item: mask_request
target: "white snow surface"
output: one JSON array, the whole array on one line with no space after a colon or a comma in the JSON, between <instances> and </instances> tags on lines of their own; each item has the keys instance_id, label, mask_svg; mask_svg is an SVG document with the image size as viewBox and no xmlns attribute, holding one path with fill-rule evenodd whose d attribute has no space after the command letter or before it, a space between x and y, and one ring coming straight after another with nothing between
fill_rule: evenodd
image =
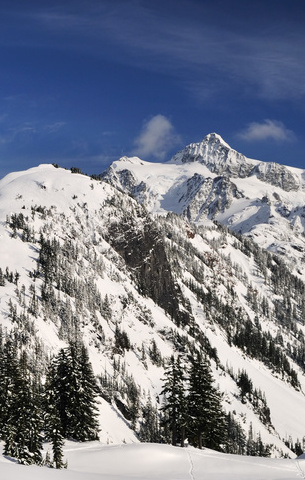
<instances>
[{"instance_id":1,"label":"white snow surface","mask_svg":"<svg viewBox=\"0 0 305 480\"><path fill-rule=\"evenodd\" d=\"M235 480L293 480L305 478L305 459L274 459L223 454L208 449L200 450L190 447L184 448L155 444L123 444L112 446L106 446L96 442L90 442L86 444L67 442L64 449L64 456L68 463L67 469L61 470L56 470L45 467L19 465L0 455L0 480L122 480Z\"/></svg>"}]
</instances>

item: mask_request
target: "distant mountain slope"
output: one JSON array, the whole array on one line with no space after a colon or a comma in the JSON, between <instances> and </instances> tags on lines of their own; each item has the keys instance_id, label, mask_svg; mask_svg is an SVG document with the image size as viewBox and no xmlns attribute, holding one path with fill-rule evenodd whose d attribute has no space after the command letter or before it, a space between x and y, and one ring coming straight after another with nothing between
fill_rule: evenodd
<instances>
[{"instance_id":1,"label":"distant mountain slope","mask_svg":"<svg viewBox=\"0 0 305 480\"><path fill-rule=\"evenodd\" d=\"M174 212L199 225L207 223L207 219L215 220L227 226L232 230L246 235L254 240L262 247L282 255L292 262L293 267L300 275L304 276L305 226L305 171L291 167L249 159L229 147L218 134L208 134L201 143L191 144L172 158L168 163L160 164L145 162L137 158L123 158L113 163L103 174L103 178L116 187L131 194L151 212L163 214L168 211Z\"/></svg>"},{"instance_id":2,"label":"distant mountain slope","mask_svg":"<svg viewBox=\"0 0 305 480\"><path fill-rule=\"evenodd\" d=\"M3 333L10 332L20 351L26 350L43 375L47 359L70 340L81 338L87 347L100 388L100 438L104 443L135 442L149 434L146 422L147 408L155 417L164 400L161 394L165 368L172 354L186 362L193 352L202 349L210 359L215 383L223 394L222 403L234 426L239 425L249 445L232 445L245 453L250 444L259 440L270 446L271 455L291 454L295 442L302 440L305 430L304 410L305 406L305 346L304 342L305 286L301 278L293 274L279 257L260 248L256 243L213 222L211 212L209 221L190 223L186 214L166 213L162 205L176 199L178 186L184 185L191 168L194 176L198 166L195 161L189 164L171 163L155 166L137 159L122 159L108 171L108 180L123 189L123 176L131 189L131 180L143 170L150 185L135 182L134 189L152 210L162 212L162 216L153 216L135 199L106 182L49 165L43 165L23 172L13 173L0 180L0 322ZM236 192L231 203L251 201L242 193L239 200ZM238 180L253 181L262 188L263 182L254 176ZM252 380L245 390L242 381L247 376ZM200 175L208 175L209 169L202 164ZM212 183L218 178L209 172ZM301 179L301 173L295 172L296 178Z\"/></svg>"}]
</instances>

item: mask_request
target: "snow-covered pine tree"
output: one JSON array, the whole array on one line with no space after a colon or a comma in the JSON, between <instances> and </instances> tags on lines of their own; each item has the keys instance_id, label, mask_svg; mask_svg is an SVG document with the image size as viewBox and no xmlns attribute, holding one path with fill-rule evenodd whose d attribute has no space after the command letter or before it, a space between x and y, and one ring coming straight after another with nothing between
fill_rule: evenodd
<instances>
[{"instance_id":1,"label":"snow-covered pine tree","mask_svg":"<svg viewBox=\"0 0 305 480\"><path fill-rule=\"evenodd\" d=\"M147 402L142 409L142 419L140 428L139 433L139 438L141 442L145 442L158 443L160 442L160 431L157 408L153 406L151 397L149 396Z\"/></svg>"},{"instance_id":2,"label":"snow-covered pine tree","mask_svg":"<svg viewBox=\"0 0 305 480\"><path fill-rule=\"evenodd\" d=\"M60 469L68 467L67 466L67 462L64 462L63 457L63 450L64 440L61 433L61 429L58 417L57 418L57 424L53 424L53 429L51 435L52 448L53 456L53 464L56 469Z\"/></svg>"},{"instance_id":3,"label":"snow-covered pine tree","mask_svg":"<svg viewBox=\"0 0 305 480\"><path fill-rule=\"evenodd\" d=\"M52 375L50 371L52 367L51 365L48 372L44 395L44 427L46 439L50 441L52 445L53 458L51 460L50 453L46 458L46 462L47 466L54 467L57 469L61 469L64 465L63 460L63 449L64 439L62 433L62 427L60 415L58 409L58 402L56 390L51 387L51 379Z\"/></svg>"},{"instance_id":4,"label":"snow-covered pine tree","mask_svg":"<svg viewBox=\"0 0 305 480\"><path fill-rule=\"evenodd\" d=\"M210 365L207 357L197 351L190 359L189 378L189 391L187 399L189 419L188 426L188 437L191 444L199 448L205 446L210 448L219 449L220 445L223 441L223 437L225 428L225 415L222 409L220 395L217 390L213 385L213 378L211 372Z\"/></svg>"},{"instance_id":5,"label":"snow-covered pine tree","mask_svg":"<svg viewBox=\"0 0 305 480\"><path fill-rule=\"evenodd\" d=\"M56 421L56 417L58 416L60 420L62 435L66 437L69 423L69 412L71 397L71 364L66 349L61 349L57 355L52 361L48 368L45 385L45 408L46 424L48 428L47 431L52 428L53 421Z\"/></svg>"},{"instance_id":6,"label":"snow-covered pine tree","mask_svg":"<svg viewBox=\"0 0 305 480\"><path fill-rule=\"evenodd\" d=\"M184 446L185 434L185 428L187 424L187 413L185 393L185 384L184 370L181 364L180 358L175 359L172 355L165 373L163 388L160 394L165 396L164 404L161 410L165 415L163 423L166 423L169 428L171 435L171 444L176 445L179 441L182 447Z\"/></svg>"},{"instance_id":7,"label":"snow-covered pine tree","mask_svg":"<svg viewBox=\"0 0 305 480\"><path fill-rule=\"evenodd\" d=\"M205 433L205 446L214 450L222 450L225 441L226 427L226 421L227 421L225 413L222 407L221 400L222 396L219 390L213 385L212 385L209 398L209 419L207 427L208 427Z\"/></svg>"},{"instance_id":8,"label":"snow-covered pine tree","mask_svg":"<svg viewBox=\"0 0 305 480\"><path fill-rule=\"evenodd\" d=\"M31 378L28 369L26 353L23 352L19 361L15 363L15 367L13 375L11 379L11 388L7 400L7 417L4 429L4 454L11 456L17 459L19 463L26 464L41 464L42 460L42 422L40 394L40 386L35 384ZM12 349L10 352L10 363L12 360ZM8 352L11 347L8 343Z\"/></svg>"},{"instance_id":9,"label":"snow-covered pine tree","mask_svg":"<svg viewBox=\"0 0 305 480\"><path fill-rule=\"evenodd\" d=\"M98 427L96 401L98 390L96 382L86 349L81 343L73 342L67 348L61 349L50 365L47 377L45 391L47 416L48 414L49 418L48 422L52 425L52 415L54 415L54 421L59 417L63 437L81 441L94 440L98 438Z\"/></svg>"},{"instance_id":10,"label":"snow-covered pine tree","mask_svg":"<svg viewBox=\"0 0 305 480\"><path fill-rule=\"evenodd\" d=\"M98 413L96 399L99 391L90 361L87 349L81 342L75 342L70 344L69 350L72 364L72 370L76 387L74 391L73 414L71 411L71 436L76 439L82 441L96 440L98 437L99 424L97 419Z\"/></svg>"}]
</instances>

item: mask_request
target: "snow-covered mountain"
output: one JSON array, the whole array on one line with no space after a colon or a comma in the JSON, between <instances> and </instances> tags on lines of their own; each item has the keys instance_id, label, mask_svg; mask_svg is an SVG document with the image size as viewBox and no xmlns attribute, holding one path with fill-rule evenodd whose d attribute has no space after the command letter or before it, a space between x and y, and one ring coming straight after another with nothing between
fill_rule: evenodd
<instances>
[{"instance_id":1,"label":"snow-covered mountain","mask_svg":"<svg viewBox=\"0 0 305 480\"><path fill-rule=\"evenodd\" d=\"M233 231L246 235L264 248L284 256L291 261L294 269L304 278L305 224L305 171L275 163L264 162L250 159L232 149L218 134L208 134L200 143L191 144L177 154L167 163L149 163L134 157L130 158L124 157L112 164L103 175L104 179L116 187L131 194L151 212L161 214L171 211L181 215L189 221L198 225L205 224L209 218L227 226Z\"/></svg>"},{"instance_id":2,"label":"snow-covered mountain","mask_svg":"<svg viewBox=\"0 0 305 480\"><path fill-rule=\"evenodd\" d=\"M299 196L303 198L302 172L288 169L288 173L298 182L298 199L293 200L292 190L264 182L258 176L259 163L234 154L218 136L211 136L204 141L210 146L192 146L196 161L185 162L183 152L165 165L150 164L135 158L124 158L112 165L107 174L107 182L50 165L42 165L23 172L13 173L0 180L0 322L4 331L10 331L20 350L25 349L42 371L47 359L76 335L81 336L88 349L91 361L100 386L100 440L105 443L136 442L146 438L143 428L147 406L156 414L163 401L161 394L165 367L172 354L186 357L197 348L202 348L210 358L215 383L223 394L223 407L250 440L260 439L269 446L272 456L293 455L290 449L297 440L301 443L305 432L304 410L305 406L305 347L304 343L305 287L301 275L295 275L280 258L272 253L271 241L279 248L275 225L266 214L269 224L255 223L254 218L261 219L265 208L268 212L271 193L277 202L294 202L294 209L301 208ZM303 243L302 230L290 231L291 211L286 217L278 211L274 220L280 219L284 242L299 254ZM212 221L220 219L238 232L235 214L239 216L242 233L266 235L270 252L262 249L251 240ZM191 212L199 198L209 198L213 191L217 199L214 211L203 216L202 203L196 216ZM220 145L218 174L209 171L210 155L202 153L212 150L211 140ZM230 158L232 177L220 174L220 166L226 155ZM241 218L241 204L244 212L253 207L252 230L245 228L251 217ZM246 372L252 383L247 391L241 389L241 374Z\"/></svg>"}]
</instances>

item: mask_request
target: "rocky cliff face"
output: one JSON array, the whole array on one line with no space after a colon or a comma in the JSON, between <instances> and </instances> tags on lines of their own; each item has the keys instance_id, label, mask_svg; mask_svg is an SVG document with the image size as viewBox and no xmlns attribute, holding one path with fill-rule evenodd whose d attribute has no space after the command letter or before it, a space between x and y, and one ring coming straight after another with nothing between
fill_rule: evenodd
<instances>
[{"instance_id":1,"label":"rocky cliff face","mask_svg":"<svg viewBox=\"0 0 305 480\"><path fill-rule=\"evenodd\" d=\"M218 213L223 212L231 205L234 198L242 198L243 194L239 192L237 186L227 177L220 176L213 178L205 178L196 174L188 180L188 190L187 194L182 196L181 198L187 206L183 211L182 214L187 217L189 221L197 223L203 218L207 216L212 219L214 219Z\"/></svg>"},{"instance_id":2,"label":"rocky cliff face","mask_svg":"<svg viewBox=\"0 0 305 480\"><path fill-rule=\"evenodd\" d=\"M292 173L288 168L282 165L277 164L273 162L269 163L264 163L262 162L255 167L250 174L257 176L258 179L271 185L279 187L285 191L289 192L292 191L297 191L301 188L301 184L297 176Z\"/></svg>"},{"instance_id":3,"label":"rocky cliff face","mask_svg":"<svg viewBox=\"0 0 305 480\"><path fill-rule=\"evenodd\" d=\"M164 242L159 230L143 208L139 205L131 210L120 210L122 214L117 216L116 221L109 224L106 238L109 243L118 253L123 258L126 265L131 272L132 276L138 285L142 295L149 297L161 307L175 320L178 325L190 323L192 315L184 309L184 303L180 288L174 280L166 254ZM114 206L117 203L117 199L113 199Z\"/></svg>"}]
</instances>

